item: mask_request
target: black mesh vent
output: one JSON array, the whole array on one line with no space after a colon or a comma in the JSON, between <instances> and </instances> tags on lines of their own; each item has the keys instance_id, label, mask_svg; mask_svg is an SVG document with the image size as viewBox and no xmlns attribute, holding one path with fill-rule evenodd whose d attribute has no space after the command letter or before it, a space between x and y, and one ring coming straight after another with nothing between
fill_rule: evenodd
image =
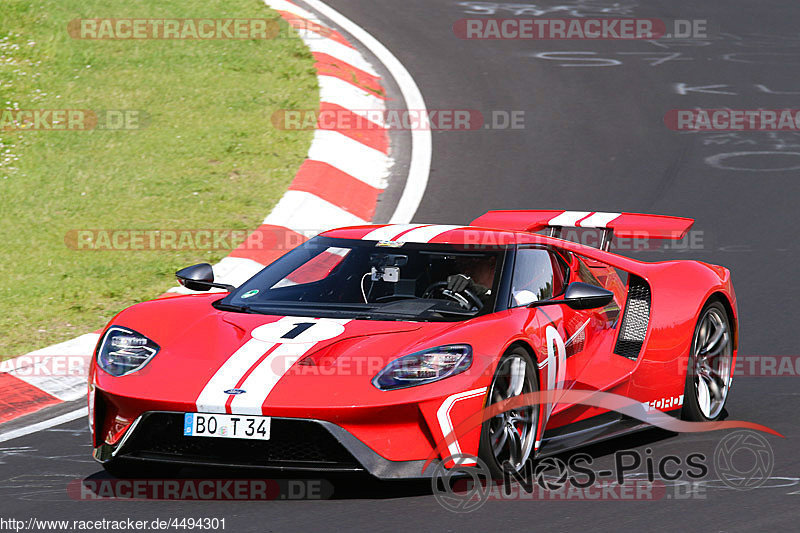
<instances>
[{"instance_id":1,"label":"black mesh vent","mask_svg":"<svg viewBox=\"0 0 800 533\"><path fill-rule=\"evenodd\" d=\"M646 336L649 322L651 302L651 295L650 288L646 281L639 277L630 275L628 297L618 339L615 348L614 353L633 360L637 359Z\"/></svg>"},{"instance_id":2,"label":"black mesh vent","mask_svg":"<svg viewBox=\"0 0 800 533\"><path fill-rule=\"evenodd\" d=\"M123 456L198 463L249 466L360 468L358 462L322 425L311 421L273 418L271 422L270 437L268 441L183 436L183 413L152 412L143 418L122 451Z\"/></svg>"}]
</instances>

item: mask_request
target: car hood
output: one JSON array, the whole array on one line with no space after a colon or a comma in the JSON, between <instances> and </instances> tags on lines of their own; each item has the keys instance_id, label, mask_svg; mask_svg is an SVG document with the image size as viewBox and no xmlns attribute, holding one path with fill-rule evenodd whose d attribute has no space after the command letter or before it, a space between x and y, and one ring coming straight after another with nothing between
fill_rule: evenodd
<instances>
[{"instance_id":1,"label":"car hood","mask_svg":"<svg viewBox=\"0 0 800 533\"><path fill-rule=\"evenodd\" d=\"M160 351L144 368L118 379L98 370L97 383L105 390L128 397L183 403L188 411L195 402L198 409L213 411L224 409L226 397L220 395L222 391L257 386L260 392L288 382L298 387L311 383L323 373L341 384L354 381L362 385L369 382L378 371L395 358L425 348L438 345L437 340L445 332L460 324L451 322L423 322L356 320L265 315L220 311L210 305L220 296L199 295L163 299L134 306L121 313L111 322L143 333L160 346ZM202 402L205 394L215 398L206 405Z\"/></svg>"}]
</instances>

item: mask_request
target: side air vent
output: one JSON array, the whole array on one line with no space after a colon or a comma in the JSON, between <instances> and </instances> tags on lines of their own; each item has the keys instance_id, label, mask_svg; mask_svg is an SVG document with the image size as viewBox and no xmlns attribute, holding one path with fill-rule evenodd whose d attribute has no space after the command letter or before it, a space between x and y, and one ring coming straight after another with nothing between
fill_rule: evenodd
<instances>
[{"instance_id":1,"label":"side air vent","mask_svg":"<svg viewBox=\"0 0 800 533\"><path fill-rule=\"evenodd\" d=\"M632 360L637 359L645 339L649 322L651 302L651 292L648 283L643 279L637 276L631 275L630 277L627 301L618 339L614 351L617 354Z\"/></svg>"}]
</instances>

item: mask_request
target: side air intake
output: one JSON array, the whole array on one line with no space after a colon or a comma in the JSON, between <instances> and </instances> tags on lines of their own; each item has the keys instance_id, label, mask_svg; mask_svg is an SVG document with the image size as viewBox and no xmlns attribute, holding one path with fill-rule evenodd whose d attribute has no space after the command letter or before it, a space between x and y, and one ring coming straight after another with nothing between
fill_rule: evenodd
<instances>
[{"instance_id":1,"label":"side air intake","mask_svg":"<svg viewBox=\"0 0 800 533\"><path fill-rule=\"evenodd\" d=\"M651 302L651 292L648 283L643 279L637 276L631 275L630 277L627 301L618 339L614 351L617 354L632 360L637 359L645 339L649 322Z\"/></svg>"}]
</instances>

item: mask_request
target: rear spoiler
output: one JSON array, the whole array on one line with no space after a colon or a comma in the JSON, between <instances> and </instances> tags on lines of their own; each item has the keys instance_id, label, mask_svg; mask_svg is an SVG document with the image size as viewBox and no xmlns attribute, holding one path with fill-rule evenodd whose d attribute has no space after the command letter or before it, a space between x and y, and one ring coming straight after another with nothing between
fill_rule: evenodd
<instances>
[{"instance_id":1,"label":"rear spoiler","mask_svg":"<svg viewBox=\"0 0 800 533\"><path fill-rule=\"evenodd\" d=\"M560 237L562 227L595 228L604 230L600 249L608 251L613 236L632 238L677 239L683 238L694 223L693 219L669 216L627 213L588 212L553 210L507 210L503 211L490 211L472 221L471 226L520 231L536 232L548 229L551 236Z\"/></svg>"}]
</instances>

